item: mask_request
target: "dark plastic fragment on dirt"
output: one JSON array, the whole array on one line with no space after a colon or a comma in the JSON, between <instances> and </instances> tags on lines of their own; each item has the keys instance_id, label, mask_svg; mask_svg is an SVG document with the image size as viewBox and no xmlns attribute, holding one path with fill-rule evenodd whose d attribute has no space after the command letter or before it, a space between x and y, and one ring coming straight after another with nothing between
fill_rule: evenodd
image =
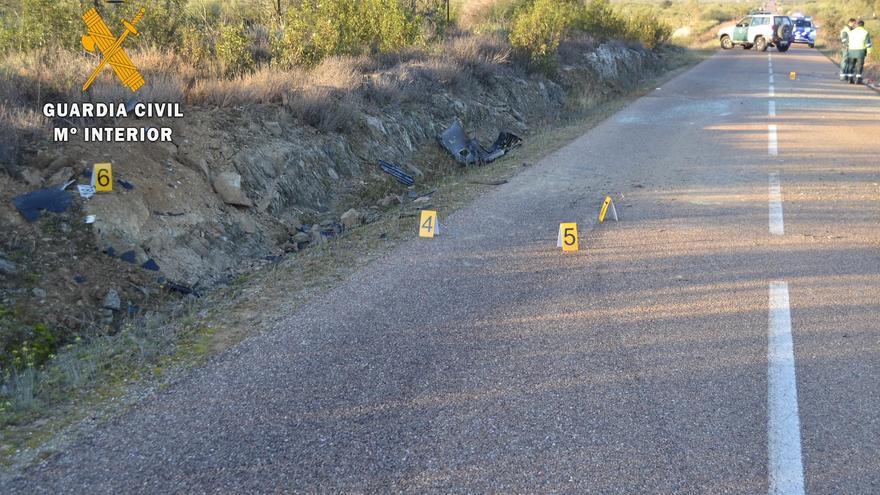
<instances>
[{"instance_id":1,"label":"dark plastic fragment on dirt","mask_svg":"<svg viewBox=\"0 0 880 495\"><path fill-rule=\"evenodd\" d=\"M107 247L107 248L103 250L103 253L111 257L116 257L116 253L115 248L111 247Z\"/></svg>"},{"instance_id":2,"label":"dark plastic fragment on dirt","mask_svg":"<svg viewBox=\"0 0 880 495\"><path fill-rule=\"evenodd\" d=\"M129 316L133 316L137 315L140 311L140 310L139 306L129 304L127 310L128 317Z\"/></svg>"},{"instance_id":3,"label":"dark plastic fragment on dirt","mask_svg":"<svg viewBox=\"0 0 880 495\"><path fill-rule=\"evenodd\" d=\"M476 139L469 138L460 122L457 120L438 137L439 144L445 149L460 163L464 165L490 163L522 144L522 139L511 133L501 131L492 146L488 149L483 148Z\"/></svg>"},{"instance_id":4,"label":"dark plastic fragment on dirt","mask_svg":"<svg viewBox=\"0 0 880 495\"><path fill-rule=\"evenodd\" d=\"M123 253L120 257L120 259L124 261L133 264L137 263L136 262L136 255L134 250L130 250Z\"/></svg>"},{"instance_id":5,"label":"dark plastic fragment on dirt","mask_svg":"<svg viewBox=\"0 0 880 495\"><path fill-rule=\"evenodd\" d=\"M134 189L134 185L131 183L121 179L117 179L117 182L126 190L130 190Z\"/></svg>"},{"instance_id":6,"label":"dark plastic fragment on dirt","mask_svg":"<svg viewBox=\"0 0 880 495\"><path fill-rule=\"evenodd\" d=\"M63 190L56 187L39 190L24 194L16 197L12 199L13 204L23 217L29 222L35 222L40 216L42 210L60 213L67 211L73 203L73 197Z\"/></svg>"},{"instance_id":7,"label":"dark plastic fragment on dirt","mask_svg":"<svg viewBox=\"0 0 880 495\"><path fill-rule=\"evenodd\" d=\"M408 175L400 166L383 160L379 160L380 167L387 173L393 177L400 183L407 186L413 186L415 182L412 176Z\"/></svg>"},{"instance_id":8,"label":"dark plastic fragment on dirt","mask_svg":"<svg viewBox=\"0 0 880 495\"><path fill-rule=\"evenodd\" d=\"M85 276L79 274L74 276L74 281L78 284L82 285L82 284L86 283L87 279Z\"/></svg>"},{"instance_id":9,"label":"dark plastic fragment on dirt","mask_svg":"<svg viewBox=\"0 0 880 495\"><path fill-rule=\"evenodd\" d=\"M200 293L193 288L185 285L176 283L171 281L165 281L164 286L171 292L175 292L184 295L188 295L192 294L196 297L200 297Z\"/></svg>"},{"instance_id":10,"label":"dark plastic fragment on dirt","mask_svg":"<svg viewBox=\"0 0 880 495\"><path fill-rule=\"evenodd\" d=\"M158 265L153 259L149 259L144 263L141 266L143 269L151 271L158 271L161 269Z\"/></svg>"}]
</instances>

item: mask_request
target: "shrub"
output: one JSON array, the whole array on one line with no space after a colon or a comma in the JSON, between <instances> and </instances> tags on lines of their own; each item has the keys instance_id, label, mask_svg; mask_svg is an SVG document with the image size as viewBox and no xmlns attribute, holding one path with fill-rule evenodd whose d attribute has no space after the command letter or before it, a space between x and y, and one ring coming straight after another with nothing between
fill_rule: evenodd
<instances>
[{"instance_id":1,"label":"shrub","mask_svg":"<svg viewBox=\"0 0 880 495\"><path fill-rule=\"evenodd\" d=\"M558 46L571 28L577 15L577 2L573 0L536 0L532 3L525 5L518 10L514 19L509 37L511 43L514 47L527 53L534 65L545 70L552 70L557 64L557 52Z\"/></svg>"},{"instance_id":2,"label":"shrub","mask_svg":"<svg viewBox=\"0 0 880 495\"><path fill-rule=\"evenodd\" d=\"M580 12L577 22L577 27L585 33L595 38L602 40L621 38L626 37L627 30L626 23L623 17L616 12L608 0L589 0Z\"/></svg>"},{"instance_id":3,"label":"shrub","mask_svg":"<svg viewBox=\"0 0 880 495\"><path fill-rule=\"evenodd\" d=\"M287 16L287 25L280 40L275 44L276 55L285 63L312 66L331 55L356 55L368 51L388 52L400 49L413 43L417 37L418 26L399 0L329 0L323 1L305 0L297 7L290 7Z\"/></svg>"},{"instance_id":4,"label":"shrub","mask_svg":"<svg viewBox=\"0 0 880 495\"><path fill-rule=\"evenodd\" d=\"M230 76L240 75L247 72L251 72L254 67L254 60L251 52L249 48L250 43L247 37L244 33L244 27L240 25L223 25L220 29L220 34L216 49L217 58L222 65L225 73Z\"/></svg>"},{"instance_id":5,"label":"shrub","mask_svg":"<svg viewBox=\"0 0 880 495\"><path fill-rule=\"evenodd\" d=\"M627 28L627 39L641 42L647 49L653 49L665 43L670 39L672 32L671 27L660 19L656 12L649 10L638 10L630 15L626 24Z\"/></svg>"}]
</instances>

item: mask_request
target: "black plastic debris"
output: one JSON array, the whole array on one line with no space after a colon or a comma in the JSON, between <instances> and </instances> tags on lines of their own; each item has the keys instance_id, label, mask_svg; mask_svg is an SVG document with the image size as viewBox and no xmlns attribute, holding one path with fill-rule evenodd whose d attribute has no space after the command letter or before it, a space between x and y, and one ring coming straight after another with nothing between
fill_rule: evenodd
<instances>
[{"instance_id":1,"label":"black plastic debris","mask_svg":"<svg viewBox=\"0 0 880 495\"><path fill-rule=\"evenodd\" d=\"M74 280L77 284L81 285L85 283L86 283L87 279L85 276L78 274L74 276Z\"/></svg>"},{"instance_id":2,"label":"black plastic debris","mask_svg":"<svg viewBox=\"0 0 880 495\"><path fill-rule=\"evenodd\" d=\"M63 190L57 187L53 187L35 191L13 198L13 204L23 217L29 222L34 222L39 218L42 210L58 213L62 213L69 209L73 202L72 196Z\"/></svg>"},{"instance_id":3,"label":"black plastic debris","mask_svg":"<svg viewBox=\"0 0 880 495\"><path fill-rule=\"evenodd\" d=\"M141 311L139 306L135 305L129 304L127 310L127 312L128 316L132 317L137 315Z\"/></svg>"},{"instance_id":4,"label":"black plastic debris","mask_svg":"<svg viewBox=\"0 0 880 495\"><path fill-rule=\"evenodd\" d=\"M441 146L445 149L460 163L464 165L490 163L504 155L511 150L521 145L522 139L511 133L502 131L489 149L483 148L476 139L469 139L461 123L457 120L437 138Z\"/></svg>"},{"instance_id":5,"label":"black plastic debris","mask_svg":"<svg viewBox=\"0 0 880 495\"><path fill-rule=\"evenodd\" d=\"M171 292L178 293L182 295L193 295L196 297L201 297L200 293L195 289L191 287L185 285L170 281L166 281L164 284L165 288Z\"/></svg>"},{"instance_id":6,"label":"black plastic debris","mask_svg":"<svg viewBox=\"0 0 880 495\"><path fill-rule=\"evenodd\" d=\"M400 166L383 160L379 160L379 164L383 171L384 171L396 179L400 183L408 187L415 184L413 177L404 172Z\"/></svg>"},{"instance_id":7,"label":"black plastic debris","mask_svg":"<svg viewBox=\"0 0 880 495\"><path fill-rule=\"evenodd\" d=\"M115 249L111 246L103 250L103 253L110 257L116 257L116 253Z\"/></svg>"},{"instance_id":8,"label":"black plastic debris","mask_svg":"<svg viewBox=\"0 0 880 495\"><path fill-rule=\"evenodd\" d=\"M158 271L161 269L158 265L153 259L149 259L144 263L141 266L143 269L151 271Z\"/></svg>"},{"instance_id":9,"label":"black plastic debris","mask_svg":"<svg viewBox=\"0 0 880 495\"><path fill-rule=\"evenodd\" d=\"M130 190L134 189L134 185L131 183L127 181L120 179L116 179L117 183L118 183L126 190Z\"/></svg>"},{"instance_id":10,"label":"black plastic debris","mask_svg":"<svg viewBox=\"0 0 880 495\"><path fill-rule=\"evenodd\" d=\"M136 262L136 255L134 250L130 250L123 253L120 257L120 259L131 264L135 264Z\"/></svg>"}]
</instances>

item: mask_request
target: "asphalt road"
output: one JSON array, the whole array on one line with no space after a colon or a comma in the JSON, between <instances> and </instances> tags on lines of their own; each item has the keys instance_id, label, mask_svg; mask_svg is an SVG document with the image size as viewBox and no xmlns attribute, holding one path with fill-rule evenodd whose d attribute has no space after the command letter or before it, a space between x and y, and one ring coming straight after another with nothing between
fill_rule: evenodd
<instances>
[{"instance_id":1,"label":"asphalt road","mask_svg":"<svg viewBox=\"0 0 880 495\"><path fill-rule=\"evenodd\" d=\"M267 333L251 338L177 384L0 489L6 493L437 492L757 494L761 493L880 494L880 233L880 165L877 161L880 99L870 89L838 83L835 66L815 51L796 47L787 53L721 52L638 101L481 199L444 220L441 238L409 242ZM555 247L558 224L565 221L579 222L582 251L564 254ZM597 225L596 216L605 194L613 194L622 221Z\"/></svg>"}]
</instances>

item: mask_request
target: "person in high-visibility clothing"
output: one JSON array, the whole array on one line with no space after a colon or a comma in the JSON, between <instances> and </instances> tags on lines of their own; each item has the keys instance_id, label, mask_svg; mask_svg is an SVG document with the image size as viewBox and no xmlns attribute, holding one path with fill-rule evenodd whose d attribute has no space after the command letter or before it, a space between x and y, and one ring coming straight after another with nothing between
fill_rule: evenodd
<instances>
[{"instance_id":1,"label":"person in high-visibility clothing","mask_svg":"<svg viewBox=\"0 0 880 495\"><path fill-rule=\"evenodd\" d=\"M850 73L849 82L852 84L861 84L865 58L872 49L872 42L870 34L864 27L864 21L860 19L857 23L857 27L850 31L848 35L848 57L850 61Z\"/></svg>"},{"instance_id":2,"label":"person in high-visibility clothing","mask_svg":"<svg viewBox=\"0 0 880 495\"><path fill-rule=\"evenodd\" d=\"M851 30L856 27L856 19L850 18L839 34L841 45L840 77L840 81L844 81L851 76L849 69L848 42L848 35Z\"/></svg>"}]
</instances>

